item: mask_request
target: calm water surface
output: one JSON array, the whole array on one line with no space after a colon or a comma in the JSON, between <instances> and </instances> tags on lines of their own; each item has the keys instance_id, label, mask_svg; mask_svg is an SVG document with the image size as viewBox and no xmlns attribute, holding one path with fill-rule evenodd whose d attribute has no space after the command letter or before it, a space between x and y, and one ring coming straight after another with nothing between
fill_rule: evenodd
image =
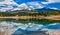
<instances>
[{"instance_id":1,"label":"calm water surface","mask_svg":"<svg viewBox=\"0 0 60 35\"><path fill-rule=\"evenodd\" d=\"M19 19L0 19L0 30L4 31L4 29L8 30L6 29L9 28L12 32L11 35L48 35L50 30L59 30L60 28L60 20L59 22L51 21L43 19L39 20L40 19L29 19L25 20ZM13 30L10 29L15 29ZM47 32L47 33L46 34L46 32Z\"/></svg>"}]
</instances>

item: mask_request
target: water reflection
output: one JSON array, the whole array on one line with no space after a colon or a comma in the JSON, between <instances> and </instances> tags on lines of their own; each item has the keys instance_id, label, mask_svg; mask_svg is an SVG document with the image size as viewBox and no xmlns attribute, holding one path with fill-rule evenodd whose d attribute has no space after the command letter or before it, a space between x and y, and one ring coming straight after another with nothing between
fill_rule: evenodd
<instances>
[{"instance_id":1,"label":"water reflection","mask_svg":"<svg viewBox=\"0 0 60 35\"><path fill-rule=\"evenodd\" d=\"M37 35L38 32L38 35L48 35L48 33L52 30L60 30L60 23L59 22L55 23L49 22L45 20L44 21L42 20L43 21L37 20L38 21L34 20L33 21L31 20L32 21L28 20L30 21L26 20L17 20L13 19L15 20L7 19L9 20L4 19L4 20L1 21L0 19L1 23L0 21L0 31L5 32L5 34L18 35L35 35L36 34ZM47 33L46 34L46 32L47 32Z\"/></svg>"}]
</instances>

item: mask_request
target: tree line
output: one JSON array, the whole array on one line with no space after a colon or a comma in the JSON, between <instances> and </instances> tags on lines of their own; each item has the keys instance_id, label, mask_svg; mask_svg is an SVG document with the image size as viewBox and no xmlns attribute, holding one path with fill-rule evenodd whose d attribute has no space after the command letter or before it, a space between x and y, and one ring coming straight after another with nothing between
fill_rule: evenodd
<instances>
[{"instance_id":1,"label":"tree line","mask_svg":"<svg viewBox=\"0 0 60 35\"><path fill-rule=\"evenodd\" d=\"M33 12L29 13L31 12L27 13L17 13L13 14L15 13L12 14L8 12L0 12L0 16L17 16L15 15L22 16L41 16L39 15L44 16L56 15L60 15L60 11L53 11L51 12L37 12L31 13Z\"/></svg>"}]
</instances>

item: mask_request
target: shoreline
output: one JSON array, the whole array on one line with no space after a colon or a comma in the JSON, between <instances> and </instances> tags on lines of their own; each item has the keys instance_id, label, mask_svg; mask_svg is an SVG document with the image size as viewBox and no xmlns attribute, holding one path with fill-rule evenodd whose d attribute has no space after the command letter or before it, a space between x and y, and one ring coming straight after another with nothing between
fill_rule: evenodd
<instances>
[{"instance_id":1,"label":"shoreline","mask_svg":"<svg viewBox=\"0 0 60 35\"><path fill-rule=\"evenodd\" d=\"M32 18L37 19L43 19L54 20L60 20L60 15L52 15L48 16L9 16L5 17L1 16L0 17L1 18L7 19L5 18L11 19L9 18L14 19L34 19Z\"/></svg>"}]
</instances>

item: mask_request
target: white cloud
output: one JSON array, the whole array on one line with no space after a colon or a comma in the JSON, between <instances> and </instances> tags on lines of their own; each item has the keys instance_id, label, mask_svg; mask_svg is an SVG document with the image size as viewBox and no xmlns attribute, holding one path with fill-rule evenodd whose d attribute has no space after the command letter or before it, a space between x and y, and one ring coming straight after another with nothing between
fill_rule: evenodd
<instances>
[{"instance_id":1,"label":"white cloud","mask_svg":"<svg viewBox=\"0 0 60 35\"><path fill-rule=\"evenodd\" d=\"M55 3L59 3L60 1L60 0L45 0L48 2L41 2L42 4L46 4Z\"/></svg>"},{"instance_id":2,"label":"white cloud","mask_svg":"<svg viewBox=\"0 0 60 35\"><path fill-rule=\"evenodd\" d=\"M34 9L34 7L39 8L43 8L43 6L37 2L28 2L27 4L33 7Z\"/></svg>"},{"instance_id":3,"label":"white cloud","mask_svg":"<svg viewBox=\"0 0 60 35\"><path fill-rule=\"evenodd\" d=\"M57 8L50 8L53 9L57 10Z\"/></svg>"},{"instance_id":4,"label":"white cloud","mask_svg":"<svg viewBox=\"0 0 60 35\"><path fill-rule=\"evenodd\" d=\"M18 4L12 0L2 0L4 1L0 2L0 6L1 8L0 11L4 11L5 13L5 11L13 9L13 5L18 6ZM2 5L4 7L1 7Z\"/></svg>"},{"instance_id":5,"label":"white cloud","mask_svg":"<svg viewBox=\"0 0 60 35\"><path fill-rule=\"evenodd\" d=\"M14 7L11 6L5 5L0 5L0 11L3 12L4 12Z\"/></svg>"},{"instance_id":6,"label":"white cloud","mask_svg":"<svg viewBox=\"0 0 60 35\"><path fill-rule=\"evenodd\" d=\"M13 9L13 7L11 6L7 6L7 8L5 7L6 8L2 7L0 10L0 11L5 12L5 11Z\"/></svg>"},{"instance_id":7,"label":"white cloud","mask_svg":"<svg viewBox=\"0 0 60 35\"><path fill-rule=\"evenodd\" d=\"M50 4L47 2L40 2L43 4Z\"/></svg>"},{"instance_id":8,"label":"white cloud","mask_svg":"<svg viewBox=\"0 0 60 35\"><path fill-rule=\"evenodd\" d=\"M28 2L28 4L33 5L39 5L39 3L37 2Z\"/></svg>"},{"instance_id":9,"label":"white cloud","mask_svg":"<svg viewBox=\"0 0 60 35\"><path fill-rule=\"evenodd\" d=\"M9 5L19 5L17 3L12 0L5 0L1 2L0 1L0 5L6 4Z\"/></svg>"}]
</instances>

